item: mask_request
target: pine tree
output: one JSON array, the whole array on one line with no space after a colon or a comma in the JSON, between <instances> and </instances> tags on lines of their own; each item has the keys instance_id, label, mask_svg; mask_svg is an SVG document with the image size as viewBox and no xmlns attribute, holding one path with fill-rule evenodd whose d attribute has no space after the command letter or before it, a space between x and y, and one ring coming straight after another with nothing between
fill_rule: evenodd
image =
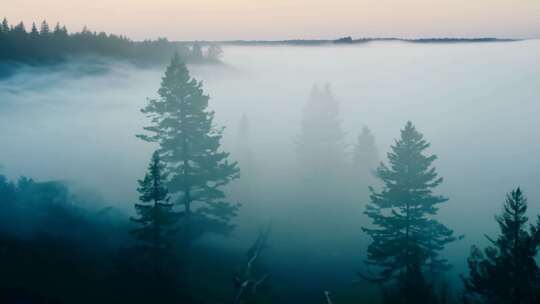
<instances>
[{"instance_id":1,"label":"pine tree","mask_svg":"<svg viewBox=\"0 0 540 304\"><path fill-rule=\"evenodd\" d=\"M339 113L339 104L333 95L328 84L321 90L316 86L314 86L304 110L304 116L302 121L301 132L297 138L297 150L298 158L304 177L309 185L319 188L325 186L331 187L331 181L338 182L336 176L342 172L344 168L345 151L344 136L341 125L341 119Z\"/></svg>"},{"instance_id":2,"label":"pine tree","mask_svg":"<svg viewBox=\"0 0 540 304\"><path fill-rule=\"evenodd\" d=\"M46 36L47 35L50 33L50 29L48 23L46 21L42 21L40 28L40 35Z\"/></svg>"},{"instance_id":3,"label":"pine tree","mask_svg":"<svg viewBox=\"0 0 540 304\"><path fill-rule=\"evenodd\" d=\"M363 229L373 240L368 249L367 265L372 265L379 268L378 274L371 272L365 277L370 280L381 282L388 282L404 276L406 280L413 280L413 263L417 263L423 272L431 259L434 269L442 271L448 267L444 259L439 259L438 255L445 245L455 240L452 231L432 217L437 213L438 205L447 201L446 197L432 194L433 189L442 183L443 179L439 177L432 165L436 158L435 154L428 156L423 153L430 145L416 129L411 122L407 122L406 126L401 132L401 138L395 142L388 154L389 166L381 164L376 171L376 175L384 184L382 191L378 192L371 188L370 203L366 208L365 214L371 218L374 227Z\"/></svg>"},{"instance_id":4,"label":"pine tree","mask_svg":"<svg viewBox=\"0 0 540 304\"><path fill-rule=\"evenodd\" d=\"M10 30L10 28L7 18L4 18L0 26L0 33L8 33Z\"/></svg>"},{"instance_id":5,"label":"pine tree","mask_svg":"<svg viewBox=\"0 0 540 304\"><path fill-rule=\"evenodd\" d=\"M536 262L535 258L540 248L540 215L535 225L526 226L528 219L526 215L527 207L527 200L519 187L507 194L502 215L495 218L502 232L496 240L488 238L492 245L487 247L483 252L474 245L468 258L469 278L463 278L465 289L464 297L466 301L472 302L500 304L504 303L519 304L527 304L540 303L540 269Z\"/></svg>"},{"instance_id":6,"label":"pine tree","mask_svg":"<svg viewBox=\"0 0 540 304\"><path fill-rule=\"evenodd\" d=\"M372 133L370 129L366 126L364 126L360 135L358 136L356 145L354 146L353 155L353 163L354 171L356 172L357 178L360 178L360 182L369 182L371 178L375 169L376 169L379 162L379 156L377 148L375 142L375 138Z\"/></svg>"},{"instance_id":7,"label":"pine tree","mask_svg":"<svg viewBox=\"0 0 540 304\"><path fill-rule=\"evenodd\" d=\"M146 174L143 180L138 181L139 185L138 190L140 203L135 203L135 209L138 216L132 220L141 226L131 232L140 242L144 243L144 247L149 250L152 256L154 267L154 271L159 272L160 259L162 259L164 254L170 247L172 243L172 237L174 233L174 225L182 214L173 210L173 204L169 202L168 192L165 184L167 176L164 170L164 166L160 159L159 153L155 152L153 155Z\"/></svg>"},{"instance_id":8,"label":"pine tree","mask_svg":"<svg viewBox=\"0 0 540 304\"><path fill-rule=\"evenodd\" d=\"M36 26L35 21L34 23L33 21L31 30L30 34L32 38L35 38L39 36L39 32Z\"/></svg>"},{"instance_id":9,"label":"pine tree","mask_svg":"<svg viewBox=\"0 0 540 304\"><path fill-rule=\"evenodd\" d=\"M59 22L57 22L54 28L53 34L54 33L55 35L59 35L61 32L61 27Z\"/></svg>"},{"instance_id":10,"label":"pine tree","mask_svg":"<svg viewBox=\"0 0 540 304\"><path fill-rule=\"evenodd\" d=\"M16 25L12 30L12 32L21 35L26 35L27 33L26 28L24 24L25 23L21 21L21 22Z\"/></svg>"},{"instance_id":11,"label":"pine tree","mask_svg":"<svg viewBox=\"0 0 540 304\"><path fill-rule=\"evenodd\" d=\"M189 229L183 229L190 234L186 236L189 240L209 231L224 233L231 229L230 220L236 213L239 205L225 201L225 194L221 188L239 176L239 170L236 162L228 162L229 153L220 151L220 142L224 128L216 128L213 123L214 115L213 111L208 110L209 97L204 94L201 83L191 77L187 68L181 60L179 54L175 54L162 79L161 86L158 92L160 97L156 99L150 99L146 107L141 111L151 119L152 124L144 128L149 134L138 136L145 141L158 143L160 147L158 151L166 165L166 171L169 176L167 184L169 191L176 196L177 202L183 207L185 215L184 222Z\"/></svg>"}]
</instances>

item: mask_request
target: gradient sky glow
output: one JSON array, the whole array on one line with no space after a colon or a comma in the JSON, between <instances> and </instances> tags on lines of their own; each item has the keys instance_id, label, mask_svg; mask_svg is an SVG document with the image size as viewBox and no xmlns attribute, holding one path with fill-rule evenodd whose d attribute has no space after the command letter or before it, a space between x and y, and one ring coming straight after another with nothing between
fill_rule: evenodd
<instances>
[{"instance_id":1,"label":"gradient sky glow","mask_svg":"<svg viewBox=\"0 0 540 304\"><path fill-rule=\"evenodd\" d=\"M224 40L247 39L275 40L301 38L334 38L343 36L364 37L481 37L540 38L540 0L332 0L129 0L20 0L14 1L0 0L4 2L1 6L1 13L13 23L23 20L28 26L33 21L47 20L51 23L60 22L67 25L68 29L78 31L85 25L94 30L122 34L136 40L161 36L174 40Z\"/></svg>"}]
</instances>

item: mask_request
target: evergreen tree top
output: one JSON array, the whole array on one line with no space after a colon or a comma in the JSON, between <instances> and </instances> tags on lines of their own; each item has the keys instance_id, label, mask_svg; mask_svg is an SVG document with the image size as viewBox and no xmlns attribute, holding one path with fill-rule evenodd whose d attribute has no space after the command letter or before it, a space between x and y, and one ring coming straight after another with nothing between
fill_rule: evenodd
<instances>
[{"instance_id":1,"label":"evergreen tree top","mask_svg":"<svg viewBox=\"0 0 540 304\"><path fill-rule=\"evenodd\" d=\"M202 83L191 77L189 70L178 53L175 53L169 65L166 70L165 74L162 78L161 86L157 93L163 98L173 98L178 100L168 100L183 103L189 100L181 98L193 97L194 98L199 97L203 100L199 100L200 106L202 108L206 108L209 97L202 92Z\"/></svg>"},{"instance_id":2,"label":"evergreen tree top","mask_svg":"<svg viewBox=\"0 0 540 304\"><path fill-rule=\"evenodd\" d=\"M148 167L148 171L145 176L143 180L139 180L139 186L137 190L140 194L139 198L141 202L157 202L161 201L166 200L168 192L164 184L167 178L167 175L164 170L164 166L161 162L160 157L157 151L153 153L151 161Z\"/></svg>"},{"instance_id":3,"label":"evergreen tree top","mask_svg":"<svg viewBox=\"0 0 540 304\"><path fill-rule=\"evenodd\" d=\"M382 164L377 170L376 174L385 183L385 189L382 196L376 196L373 198L388 199L387 203L394 206L402 206L406 202L412 206L417 205L430 214L434 214L436 211L435 205L447 201L447 198L433 195L431 191L443 182L443 178L438 176L436 169L432 164L437 159L437 155L426 155L424 151L431 146L409 120L401 131L401 136L391 147L391 151L387 154L389 166Z\"/></svg>"},{"instance_id":4,"label":"evergreen tree top","mask_svg":"<svg viewBox=\"0 0 540 304\"><path fill-rule=\"evenodd\" d=\"M31 31L33 33L38 33L38 30L36 25L34 21L32 24Z\"/></svg>"},{"instance_id":5,"label":"evergreen tree top","mask_svg":"<svg viewBox=\"0 0 540 304\"><path fill-rule=\"evenodd\" d=\"M6 18L5 17L0 25L0 33L5 33L9 32L10 29L9 24Z\"/></svg>"},{"instance_id":6,"label":"evergreen tree top","mask_svg":"<svg viewBox=\"0 0 540 304\"><path fill-rule=\"evenodd\" d=\"M159 98L155 99L149 99L148 105L140 111L152 119L153 125L143 128L154 135L138 135L142 140L153 142L160 142L163 150L171 149L177 145L186 138L187 141L199 141L203 138L208 138L215 137L218 141L221 137L222 129L215 129L213 125L214 112L207 109L208 107L209 96L203 93L202 83L191 77L186 65L182 60L178 53L175 53L162 78L161 85L158 91ZM203 147L190 147L192 148L201 148Z\"/></svg>"},{"instance_id":7,"label":"evergreen tree top","mask_svg":"<svg viewBox=\"0 0 540 304\"><path fill-rule=\"evenodd\" d=\"M49 34L50 30L48 23L46 21L42 21L40 29L40 33L41 35L45 35Z\"/></svg>"},{"instance_id":8,"label":"evergreen tree top","mask_svg":"<svg viewBox=\"0 0 540 304\"><path fill-rule=\"evenodd\" d=\"M536 224L532 224L527 228L527 200L519 187L507 194L502 214L495 217L500 227L500 234L496 240L487 237L493 245L481 250L473 245L468 261L469 271L469 278L462 277L465 287L464 299L476 298L480 297L486 303L517 303L530 304L537 303L540 298L540 269L537 264L536 258L540 245L540 215Z\"/></svg>"},{"instance_id":9,"label":"evergreen tree top","mask_svg":"<svg viewBox=\"0 0 540 304\"><path fill-rule=\"evenodd\" d=\"M517 244L527 243L528 246L536 247L540 246L540 217L539 215L537 227L533 225L530 226L528 232L526 224L529 220L526 215L527 209L527 199L519 187L507 194L503 208L502 214L495 217L501 231L501 235L495 240L488 238L501 252L499 253L510 255L514 254L511 250Z\"/></svg>"}]
</instances>

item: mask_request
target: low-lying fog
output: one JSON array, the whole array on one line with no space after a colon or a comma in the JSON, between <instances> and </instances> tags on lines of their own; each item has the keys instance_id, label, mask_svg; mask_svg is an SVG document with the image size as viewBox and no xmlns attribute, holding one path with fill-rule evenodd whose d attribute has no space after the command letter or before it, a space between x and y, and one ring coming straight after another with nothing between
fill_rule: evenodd
<instances>
[{"instance_id":1,"label":"low-lying fog","mask_svg":"<svg viewBox=\"0 0 540 304\"><path fill-rule=\"evenodd\" d=\"M341 106L341 114L350 149L364 124L373 131L382 160L407 120L411 120L432 144L431 151L439 156L435 164L444 181L437 191L451 198L438 213L441 221L466 238L449 245L445 254L456 267L453 275L463 271L471 244L485 244L484 234L496 233L495 214L501 211L505 193L520 185L529 198L531 215L540 212L540 73L540 40L503 43L419 44L396 42L380 42L354 46L318 47L224 47L224 66L190 66L193 75L204 82L204 87L211 97L211 106L216 112L216 123L226 127L224 149L234 152L238 145L237 129L242 115L246 114L250 122L251 146L257 168L260 193L244 203L244 211L236 221L239 227L230 242L246 237L251 240L260 224L271 222L275 231L271 238L271 248L285 254L294 237L317 238L313 230L297 228L305 221L321 221L309 209L295 207L295 191L310 191L295 186L295 136L299 133L303 107L314 84L322 85L329 83ZM0 80L0 172L14 178L22 174L40 180L63 180L82 193L98 193L103 201L130 210L137 197L136 182L144 173L153 147L135 137L149 121L140 112L148 97L155 97L164 68L139 68L123 63L106 63L72 62L56 69L25 68L10 78ZM349 219L332 231L338 238L359 239L347 251L357 253L354 264L343 266L342 278L352 280L356 271L361 270L367 238L359 228L370 221L362 213L367 197L359 197L357 204L348 206ZM325 248L329 256L340 257L340 248ZM296 254L310 256L308 250Z\"/></svg>"}]
</instances>

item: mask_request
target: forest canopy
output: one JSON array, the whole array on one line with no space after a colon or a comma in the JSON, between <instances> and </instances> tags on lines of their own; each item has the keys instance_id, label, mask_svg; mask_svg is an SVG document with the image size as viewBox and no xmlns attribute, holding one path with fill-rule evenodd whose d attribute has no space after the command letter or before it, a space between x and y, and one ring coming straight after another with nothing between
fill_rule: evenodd
<instances>
[{"instance_id":1,"label":"forest canopy","mask_svg":"<svg viewBox=\"0 0 540 304\"><path fill-rule=\"evenodd\" d=\"M92 31L85 27L79 32L69 32L66 26L57 23L53 28L45 20L38 25L33 22L28 30L23 21L13 26L5 17L0 24L0 62L13 62L33 64L54 63L70 57L85 56L99 56L114 59L123 59L145 64L150 63L165 63L177 52L186 63L218 63L223 52L218 45L212 44L204 49L199 43L176 42L169 41L165 38L159 38L155 40L133 41L125 36Z\"/></svg>"}]
</instances>

